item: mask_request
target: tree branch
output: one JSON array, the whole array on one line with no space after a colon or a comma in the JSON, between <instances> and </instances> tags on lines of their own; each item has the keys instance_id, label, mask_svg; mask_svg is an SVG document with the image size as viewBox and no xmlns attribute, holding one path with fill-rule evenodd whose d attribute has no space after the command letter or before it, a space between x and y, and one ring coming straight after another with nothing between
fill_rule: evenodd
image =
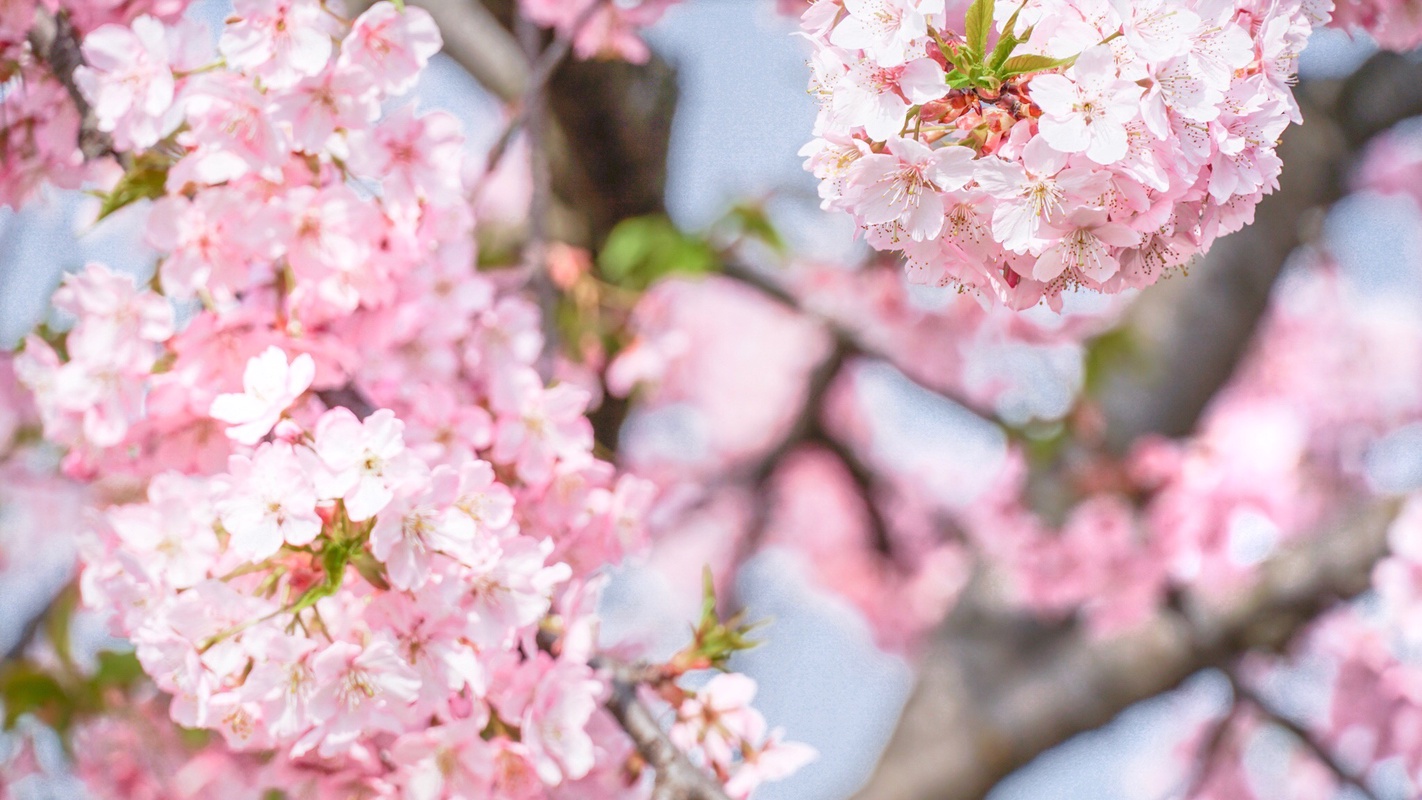
<instances>
[{"instance_id":1,"label":"tree branch","mask_svg":"<svg viewBox=\"0 0 1422 800\"><path fill-rule=\"evenodd\" d=\"M671 741L651 711L637 696L637 688L641 681L634 668L604 659L597 659L596 667L606 670L611 677L612 695L606 702L606 707L633 741L642 757L656 772L653 800L729 800L721 786L708 774L690 762L685 753Z\"/></svg>"},{"instance_id":2,"label":"tree branch","mask_svg":"<svg viewBox=\"0 0 1422 800\"><path fill-rule=\"evenodd\" d=\"M480 0L410 0L412 5L418 5L428 11L438 26L444 41L444 51L486 89L504 102L515 102L524 95L530 82L529 69L521 45Z\"/></svg>"},{"instance_id":3,"label":"tree branch","mask_svg":"<svg viewBox=\"0 0 1422 800\"><path fill-rule=\"evenodd\" d=\"M1278 649L1323 610L1368 588L1372 566L1386 554L1386 530L1397 506L1390 501L1358 510L1350 523L1299 544L1266 563L1256 584L1228 605L1191 607L1187 617L1167 612L1129 633L1102 640L1071 626L1047 626L1027 616L1003 611L979 576L950 615L924 659L920 678L880 764L857 797L865 800L974 800L983 796L1005 776L1049 748L1082 731L1100 727L1132 704L1173 688L1200 669L1228 664L1248 649Z\"/></svg>"},{"instance_id":4,"label":"tree branch","mask_svg":"<svg viewBox=\"0 0 1422 800\"><path fill-rule=\"evenodd\" d=\"M1277 646L1321 612L1333 598L1348 598L1367 587L1371 566L1385 554L1384 529L1390 510L1374 509L1360 515L1357 525L1299 546L1272 561L1248 597L1227 609L1187 621L1165 617L1134 633L1106 641L993 612L977 581L944 623L884 757L859 797L865 800L964 800L981 797L998 781L1045 750L1109 720L1130 705L1171 688L1201 668L1225 663L1251 648ZM1394 54L1379 54L1341 85L1305 82L1299 92L1308 122L1287 132L1280 150L1285 162L1281 189L1260 204L1255 224L1217 243L1211 272L1151 288L1137 303L1137 319L1158 330L1156 351L1146 357L1160 368L1140 382L1118 381L1103 398L1109 443L1119 451L1147 432L1182 435L1191 431L1210 399L1227 383L1249 345L1286 258L1310 234L1304 223L1344 194L1344 176L1356 152L1370 137L1422 111L1422 66Z\"/></svg>"},{"instance_id":5,"label":"tree branch","mask_svg":"<svg viewBox=\"0 0 1422 800\"><path fill-rule=\"evenodd\" d=\"M1180 796L1182 800L1191 800L1207 783L1220 756L1225 750L1225 745L1229 740L1233 725L1242 707L1237 694L1230 706L1220 718L1212 723L1212 729L1208 737L1203 739L1196 755L1194 768L1186 779L1185 787Z\"/></svg>"},{"instance_id":6,"label":"tree branch","mask_svg":"<svg viewBox=\"0 0 1422 800\"><path fill-rule=\"evenodd\" d=\"M367 397L352 383L348 383L340 387L333 389L320 390L314 393L329 409L340 407L348 409L359 419L364 419L372 414L376 409Z\"/></svg>"}]
</instances>

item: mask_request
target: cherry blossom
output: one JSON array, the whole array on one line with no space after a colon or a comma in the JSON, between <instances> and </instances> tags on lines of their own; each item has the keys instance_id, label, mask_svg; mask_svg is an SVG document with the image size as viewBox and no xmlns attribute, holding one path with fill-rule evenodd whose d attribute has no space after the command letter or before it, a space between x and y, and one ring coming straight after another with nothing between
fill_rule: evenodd
<instances>
[{"instance_id":1,"label":"cherry blossom","mask_svg":"<svg viewBox=\"0 0 1422 800\"><path fill-rule=\"evenodd\" d=\"M228 437L242 444L254 445L271 431L282 415L312 384L316 364L309 354L302 354L288 362L286 354L274 345L249 361L243 375L243 392L239 394L223 394L214 399L210 411L213 417L232 426L227 431Z\"/></svg>"},{"instance_id":2,"label":"cherry blossom","mask_svg":"<svg viewBox=\"0 0 1422 800\"><path fill-rule=\"evenodd\" d=\"M233 552L252 561L259 561L275 553L283 544L304 545L314 540L324 526L316 511L316 492L301 467L292 446L284 442L272 442L260 446L251 458L235 454L230 465L231 486L215 506L223 526L231 535Z\"/></svg>"},{"instance_id":3,"label":"cherry blossom","mask_svg":"<svg viewBox=\"0 0 1422 800\"><path fill-rule=\"evenodd\" d=\"M421 479L421 465L405 448L402 435L403 423L389 410L381 409L362 422L347 410L338 408L323 416L314 433L314 451L322 467L316 474L316 488L323 498L343 500L348 514L354 522L367 520L386 507L394 497L395 489L404 482Z\"/></svg>"}]
</instances>

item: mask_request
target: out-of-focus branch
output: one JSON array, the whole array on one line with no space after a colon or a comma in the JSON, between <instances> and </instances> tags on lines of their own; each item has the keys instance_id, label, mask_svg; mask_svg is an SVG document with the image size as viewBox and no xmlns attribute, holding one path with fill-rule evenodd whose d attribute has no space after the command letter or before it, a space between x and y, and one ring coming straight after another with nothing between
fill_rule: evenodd
<instances>
[{"instance_id":1,"label":"out-of-focus branch","mask_svg":"<svg viewBox=\"0 0 1422 800\"><path fill-rule=\"evenodd\" d=\"M881 762L857 797L865 800L974 800L985 795L998 781L1045 750L1082 731L1100 727L1132 704L1173 688L1200 669L1231 664L1243 651L1278 649L1325 609L1366 589L1372 567L1386 553L1386 529L1395 512L1395 503L1385 503L1359 510L1349 522L1279 554L1262 568L1258 582L1230 603L1214 606L1195 604L1186 616L1166 613L1130 633L1098 640L1079 628L1045 625L1019 614L1002 611L980 579L972 585L939 632L924 660L919 680Z\"/></svg>"},{"instance_id":2,"label":"out-of-focus branch","mask_svg":"<svg viewBox=\"0 0 1422 800\"><path fill-rule=\"evenodd\" d=\"M1226 751L1226 745L1233 730L1233 726L1240 713L1242 706L1237 696L1232 699L1230 706L1222 716L1213 722L1209 735L1203 739L1197 751L1194 766L1186 779L1184 788L1180 795L1183 800L1190 800L1205 786L1220 758Z\"/></svg>"},{"instance_id":3,"label":"out-of-focus branch","mask_svg":"<svg viewBox=\"0 0 1422 800\"><path fill-rule=\"evenodd\" d=\"M524 248L524 260L531 270L530 284L539 305L544 344L537 366L544 381L552 379L558 339L558 292L548 272L547 258L548 226L552 203L551 173L545 140L547 117L545 93L555 60L549 54L549 62L540 76L540 33L536 25L524 15L518 15L515 21L515 28L529 66L530 78L514 120L525 118L532 188L528 218L528 233ZM556 40L545 52L554 53L557 46Z\"/></svg>"},{"instance_id":4,"label":"out-of-focus branch","mask_svg":"<svg viewBox=\"0 0 1422 800\"><path fill-rule=\"evenodd\" d=\"M1355 774L1336 759L1323 744L1306 728L1294 720L1276 711L1267 703L1232 670L1226 669L1226 673L1237 701L1243 701L1252 706L1270 722L1290 732L1312 756L1332 772L1340 783L1349 786L1362 796L1371 800L1380 800Z\"/></svg>"},{"instance_id":5,"label":"out-of-focus branch","mask_svg":"<svg viewBox=\"0 0 1422 800\"><path fill-rule=\"evenodd\" d=\"M81 120L78 145L86 160L108 156L124 161L124 156L118 153L109 134L99 130L92 108L75 81L74 74L76 69L84 64L79 36L63 10L53 15L42 7L36 10L35 21L27 38L35 56L49 67L50 71L66 90L79 113Z\"/></svg>"},{"instance_id":6,"label":"out-of-focus branch","mask_svg":"<svg viewBox=\"0 0 1422 800\"><path fill-rule=\"evenodd\" d=\"M645 65L615 61L563 61L554 71L547 87L547 107L551 113L543 131L557 204L556 234L570 241L597 246L621 218L662 212L671 121L677 102L676 72L654 53ZM507 103L519 103L536 77L537 62L531 67L513 31L516 0L410 0L431 12L445 39L444 52L496 96Z\"/></svg>"},{"instance_id":7,"label":"out-of-focus branch","mask_svg":"<svg viewBox=\"0 0 1422 800\"><path fill-rule=\"evenodd\" d=\"M505 102L515 102L525 94L529 80L529 68L520 44L480 0L410 0L411 5L417 5L428 11L440 29L444 42L444 51L490 92Z\"/></svg>"},{"instance_id":8,"label":"out-of-focus branch","mask_svg":"<svg viewBox=\"0 0 1422 800\"><path fill-rule=\"evenodd\" d=\"M848 473L865 506L871 539L876 550L886 557L892 557L893 545L888 524L879 505L874 470L849 447L826 429L822 420L823 400L848 361L858 353L844 340L837 337L828 356L813 369L806 380L798 413L772 447L754 460L748 469L741 470L738 480L749 486L756 495L747 534L740 542L735 562L740 563L754 554L763 541L770 514L772 497L770 487L771 478L788 456L802 448L816 446L822 448L839 460Z\"/></svg>"},{"instance_id":9,"label":"out-of-focus branch","mask_svg":"<svg viewBox=\"0 0 1422 800\"><path fill-rule=\"evenodd\" d=\"M655 772L653 800L729 800L724 791L708 774L691 763L685 754L669 738L651 711L637 696L637 688L641 681L634 668L602 659L597 665L611 675L612 692L605 705L636 745L639 754Z\"/></svg>"},{"instance_id":10,"label":"out-of-focus branch","mask_svg":"<svg viewBox=\"0 0 1422 800\"><path fill-rule=\"evenodd\" d=\"M48 615L64 593L61 591L56 593L44 606L37 610L25 623L15 640L0 659L0 665L17 660L24 656L25 652L33 642Z\"/></svg>"}]
</instances>

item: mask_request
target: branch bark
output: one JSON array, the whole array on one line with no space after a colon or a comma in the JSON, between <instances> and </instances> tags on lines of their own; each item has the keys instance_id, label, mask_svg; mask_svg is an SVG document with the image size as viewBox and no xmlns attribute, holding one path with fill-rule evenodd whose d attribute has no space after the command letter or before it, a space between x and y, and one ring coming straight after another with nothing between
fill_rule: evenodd
<instances>
[{"instance_id":1,"label":"branch bark","mask_svg":"<svg viewBox=\"0 0 1422 800\"><path fill-rule=\"evenodd\" d=\"M1004 777L1040 753L1082 731L1101 726L1132 704L1171 689L1199 670L1231 663L1239 653L1252 649L1277 650L1323 610L1368 588L1371 568L1386 553L1386 529L1395 512L1395 504L1385 503L1359 510L1350 523L1286 551L1265 566L1258 584L1226 606L1194 608L1186 617L1168 612L1132 633L1101 641L1076 628L1046 626L1030 618L998 611L982 580L974 584L943 626L925 659L919 679L881 762L856 797L865 800L971 800L983 796Z\"/></svg>"},{"instance_id":2,"label":"branch bark","mask_svg":"<svg viewBox=\"0 0 1422 800\"><path fill-rule=\"evenodd\" d=\"M612 678L612 693L605 705L633 741L640 755L655 772L653 800L729 800L722 787L705 772L691 763L685 754L669 738L651 711L637 696L639 681L631 668L604 660L598 666L608 671Z\"/></svg>"},{"instance_id":3,"label":"branch bark","mask_svg":"<svg viewBox=\"0 0 1422 800\"><path fill-rule=\"evenodd\" d=\"M1312 732L1294 720L1276 711L1255 692L1232 670L1225 670L1237 701L1242 701L1251 705L1271 723L1288 731L1313 757L1330 770L1341 784L1351 787L1355 792L1368 800L1380 800L1359 777L1337 760L1322 743L1318 741Z\"/></svg>"}]
</instances>

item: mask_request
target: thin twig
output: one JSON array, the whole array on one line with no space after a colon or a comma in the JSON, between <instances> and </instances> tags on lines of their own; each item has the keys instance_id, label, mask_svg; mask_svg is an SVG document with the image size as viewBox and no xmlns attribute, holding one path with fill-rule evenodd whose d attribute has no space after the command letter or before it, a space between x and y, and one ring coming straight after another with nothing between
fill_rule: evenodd
<instances>
[{"instance_id":1,"label":"thin twig","mask_svg":"<svg viewBox=\"0 0 1422 800\"><path fill-rule=\"evenodd\" d=\"M1237 701L1246 702L1253 706L1270 722L1288 731L1321 763L1334 773L1340 783L1352 787L1370 800L1379 800L1376 794L1371 791L1358 776L1341 764L1311 732L1297 722L1273 709L1237 675L1233 669L1226 669L1225 673L1229 680Z\"/></svg>"},{"instance_id":2,"label":"thin twig","mask_svg":"<svg viewBox=\"0 0 1422 800\"><path fill-rule=\"evenodd\" d=\"M548 219L553 200L550 169L544 139L544 127L547 117L546 78L542 81L530 80L520 110L524 118L529 151L532 192L529 211L528 236L525 246L524 260L531 268L530 284L542 313L543 351L538 362L539 373L546 382L552 378L558 333L557 320L558 293L547 270ZM515 28L532 73L542 62L539 48L540 30L526 15L520 14L515 18ZM553 66L558 60L548 59L547 71L551 74Z\"/></svg>"},{"instance_id":3,"label":"thin twig","mask_svg":"<svg viewBox=\"0 0 1422 800\"><path fill-rule=\"evenodd\" d=\"M1229 739L1233 724L1243 707L1237 695L1232 701L1230 706L1220 718L1214 721L1209 737L1201 743L1196 755L1195 765L1180 797L1184 800L1188 800L1205 787L1224 748Z\"/></svg>"},{"instance_id":4,"label":"thin twig","mask_svg":"<svg viewBox=\"0 0 1422 800\"><path fill-rule=\"evenodd\" d=\"M811 373L807 380L800 412L775 447L758 459L745 481L760 495L749 534L741 543L742 556L749 556L761 543L769 512L768 484L774 473L791 453L806 445L817 445L827 450L838 459L849 473L865 504L871 528L871 537L877 550L885 556L893 556L892 544L887 523L878 504L874 471L847 445L828 432L821 418L824 398L850 358L856 355L855 349L841 340L836 340L834 349Z\"/></svg>"},{"instance_id":5,"label":"thin twig","mask_svg":"<svg viewBox=\"0 0 1422 800\"><path fill-rule=\"evenodd\" d=\"M496 169L516 135L528 124L534 104L545 92L556 69L568 55L576 38L598 9L602 7L602 2L594 2L589 5L575 22L570 35L557 37L539 54L530 67L527 87L520 102L487 156L483 174L487 177ZM482 183L474 190L477 199Z\"/></svg>"},{"instance_id":6,"label":"thin twig","mask_svg":"<svg viewBox=\"0 0 1422 800\"><path fill-rule=\"evenodd\" d=\"M369 399L352 383L348 383L340 387L333 389L320 390L315 393L320 400L329 408L343 407L354 413L357 418L364 419L372 414L376 409Z\"/></svg>"}]
</instances>

